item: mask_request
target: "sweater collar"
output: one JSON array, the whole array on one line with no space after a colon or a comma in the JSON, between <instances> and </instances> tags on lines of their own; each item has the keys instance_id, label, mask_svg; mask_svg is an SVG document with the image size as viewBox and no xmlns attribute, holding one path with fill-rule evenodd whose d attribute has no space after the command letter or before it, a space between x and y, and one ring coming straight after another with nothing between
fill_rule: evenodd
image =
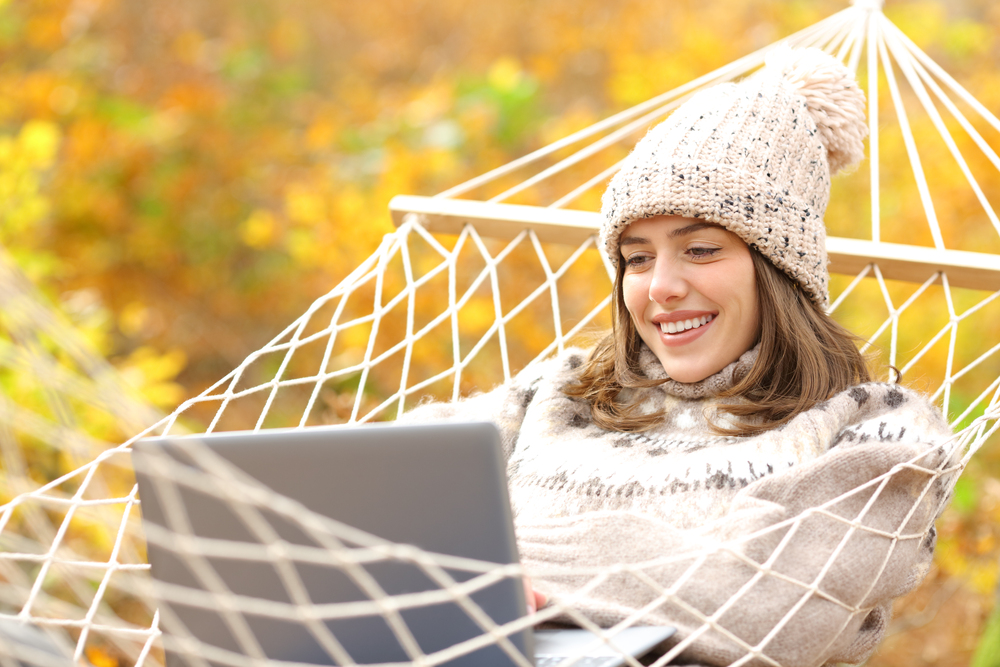
<instances>
[{"instance_id":1,"label":"sweater collar","mask_svg":"<svg viewBox=\"0 0 1000 667\"><path fill-rule=\"evenodd\" d=\"M746 351L735 361L731 363L718 372L698 382L684 383L670 379L659 360L644 342L638 358L640 370L647 378L664 381L659 387L669 395L686 399L696 399L716 396L734 386L736 377L742 377L752 366L758 355L759 344Z\"/></svg>"}]
</instances>

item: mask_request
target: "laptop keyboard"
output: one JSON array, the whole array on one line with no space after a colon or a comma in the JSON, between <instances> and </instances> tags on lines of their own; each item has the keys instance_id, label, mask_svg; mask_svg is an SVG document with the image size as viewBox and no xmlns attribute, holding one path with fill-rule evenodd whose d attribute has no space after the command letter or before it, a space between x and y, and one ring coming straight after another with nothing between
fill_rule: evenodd
<instances>
[{"instance_id":1,"label":"laptop keyboard","mask_svg":"<svg viewBox=\"0 0 1000 667\"><path fill-rule=\"evenodd\" d=\"M615 631L613 646L600 641L600 636L581 628L539 629L534 631L535 647L535 667L558 667L562 665L569 667L620 667L626 663L626 655L639 656L647 654L653 647L670 638L677 630L672 627L659 626L629 627Z\"/></svg>"},{"instance_id":2,"label":"laptop keyboard","mask_svg":"<svg viewBox=\"0 0 1000 667\"><path fill-rule=\"evenodd\" d=\"M564 663L573 667L614 667L622 664L622 658L613 656L593 657L581 657L571 660L566 656L536 656L535 661L535 667L556 667Z\"/></svg>"}]
</instances>

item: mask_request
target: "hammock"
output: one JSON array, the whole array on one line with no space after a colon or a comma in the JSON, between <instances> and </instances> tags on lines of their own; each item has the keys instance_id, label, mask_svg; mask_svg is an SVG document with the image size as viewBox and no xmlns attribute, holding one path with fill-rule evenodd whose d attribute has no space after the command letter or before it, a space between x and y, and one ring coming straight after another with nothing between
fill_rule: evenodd
<instances>
[{"instance_id":1,"label":"hammock","mask_svg":"<svg viewBox=\"0 0 1000 667\"><path fill-rule=\"evenodd\" d=\"M136 665L161 664L163 644L194 664L271 665L255 641L247 618L255 614L301 622L337 664L355 664L321 621L347 614L383 614L415 665L436 665L492 642L506 647L514 664L531 665L504 640L522 625L495 626L471 601L469 587L493 577L520 575L516 568L474 563L472 584L442 578L442 557L410 548L380 549L365 545L353 530L296 507L264 488L228 478L205 457L197 474L163 471L163 483L198 488L243 505L252 524L266 507L291 516L324 551L324 566L358 577L358 562L395 559L418 564L441 583L442 590L398 600L377 592L349 609L312 603L288 574L288 604L235 596L214 576L207 575L208 598L186 589L167 591L170 603L223 608L241 653L205 645L180 623L169 604L153 605L128 448L138 436L181 432L188 424L206 423L207 432L391 420L428 395L448 400L494 386L527 365L575 344L584 344L608 326L612 271L595 247L600 192L628 151L647 129L704 87L741 77L761 66L768 47L434 197L398 196L390 203L397 229L337 287L315 301L303 315L219 382L118 447L91 446L89 460L49 484L34 485L8 463L20 456L17 440L1 439L10 493L0 511L0 618L17 618L69 632L79 660L97 646ZM955 474L1000 428L1000 342L994 328L1000 317L1000 222L988 196L1000 170L1000 121L884 16L879 1L862 1L784 40L792 46L820 46L858 71L869 99L869 158L858 173L836 179L829 212L832 315L867 339L866 350L903 372L904 382L932 396L958 433L951 443L957 464L935 470L932 478ZM426 656L413 641L398 610L441 599L459 599L483 632L476 638ZM313 552L262 550L261 543L217 543L180 532L146 536L152 541L182 544L194 561L210 566L207 554L268 562L285 574L317 557ZM756 642L732 636L745 655L731 664L781 664L768 655L768 645L818 587L815 581L800 581L802 601ZM718 619L742 592L711 614L690 607L703 629L654 663L664 665L704 631L727 632ZM75 442L69 422L58 429L31 433L58 452L68 452ZM935 190L935 173L957 169L962 174L962 195ZM902 144L909 164L887 164L879 160L881 142ZM0 416L8 431L22 434L35 422L6 408ZM654 590L658 601L683 604L679 584ZM883 535L894 544L923 534L905 531L906 521ZM103 387L101 408L121 417L120 402ZM578 622L607 638L639 617L603 631L579 614ZM848 534L866 530L862 514L847 519ZM903 215L910 204L921 207L922 226ZM68 380L50 391L89 393ZM856 491L877 497L885 478ZM567 610L558 606L540 611L533 623ZM871 223L863 229L850 226L861 211ZM752 563L762 578L781 547L767 564ZM646 582L641 564L624 568ZM591 583L596 587L611 574L596 572Z\"/></svg>"}]
</instances>

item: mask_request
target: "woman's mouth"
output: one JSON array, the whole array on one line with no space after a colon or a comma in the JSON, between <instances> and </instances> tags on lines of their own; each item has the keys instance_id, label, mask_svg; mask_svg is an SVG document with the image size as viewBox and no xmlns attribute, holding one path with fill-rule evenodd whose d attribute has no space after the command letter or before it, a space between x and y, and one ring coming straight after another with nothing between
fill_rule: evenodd
<instances>
[{"instance_id":1,"label":"woman's mouth","mask_svg":"<svg viewBox=\"0 0 1000 667\"><path fill-rule=\"evenodd\" d=\"M661 333L671 335L679 334L692 329L696 329L708 324L714 319L714 315L709 314L700 317L692 318L674 322L663 322L659 324Z\"/></svg>"}]
</instances>

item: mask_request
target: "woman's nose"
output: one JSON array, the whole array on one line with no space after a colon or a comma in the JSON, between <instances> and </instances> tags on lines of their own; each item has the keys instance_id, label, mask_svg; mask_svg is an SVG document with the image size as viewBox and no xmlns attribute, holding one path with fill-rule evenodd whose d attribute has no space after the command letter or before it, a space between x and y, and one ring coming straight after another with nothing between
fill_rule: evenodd
<instances>
[{"instance_id":1,"label":"woman's nose","mask_svg":"<svg viewBox=\"0 0 1000 667\"><path fill-rule=\"evenodd\" d=\"M656 263L651 280L649 290L649 300L659 303L664 303L676 298L681 298L686 295L689 287L687 282L679 268L672 262L664 261Z\"/></svg>"}]
</instances>

